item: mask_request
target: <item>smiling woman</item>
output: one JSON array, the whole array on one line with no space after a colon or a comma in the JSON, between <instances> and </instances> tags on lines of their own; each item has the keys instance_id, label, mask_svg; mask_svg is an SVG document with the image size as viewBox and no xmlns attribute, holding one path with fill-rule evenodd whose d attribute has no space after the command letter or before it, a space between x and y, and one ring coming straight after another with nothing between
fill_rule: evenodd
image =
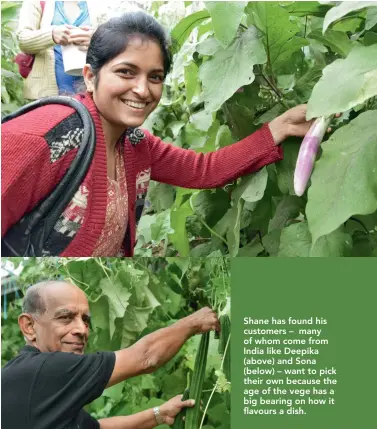
<instances>
[{"instance_id":1,"label":"smiling woman","mask_svg":"<svg viewBox=\"0 0 377 429\"><path fill-rule=\"evenodd\" d=\"M142 212L150 179L177 186L198 189L222 187L239 177L258 170L268 164L281 160L283 156L280 143L289 136L304 136L312 123L305 120L306 106L298 106L262 126L260 130L238 142L212 153L202 154L165 143L147 131L140 128L146 119L156 108L161 98L164 80L171 67L170 41L161 25L152 17L143 12L132 12L110 20L98 27L92 37L87 54L87 63L83 70L86 92L76 97L87 109L94 122L96 137L95 153L88 172L73 198L64 209L49 235L32 247L35 256L132 256L134 247L136 226ZM78 114L68 106L50 105L38 108L5 123L2 128L2 237L29 212L39 205L62 180L80 145L83 133L83 125Z\"/></svg>"}]
</instances>

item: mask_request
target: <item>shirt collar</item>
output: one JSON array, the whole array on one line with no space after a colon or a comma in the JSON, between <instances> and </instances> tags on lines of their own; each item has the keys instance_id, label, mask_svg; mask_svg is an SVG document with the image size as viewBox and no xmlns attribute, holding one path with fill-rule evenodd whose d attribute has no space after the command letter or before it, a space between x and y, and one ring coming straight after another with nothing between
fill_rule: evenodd
<instances>
[{"instance_id":1,"label":"shirt collar","mask_svg":"<svg viewBox=\"0 0 377 429\"><path fill-rule=\"evenodd\" d=\"M32 352L41 353L40 350L33 346L27 345L26 345L21 349L20 354Z\"/></svg>"}]
</instances>

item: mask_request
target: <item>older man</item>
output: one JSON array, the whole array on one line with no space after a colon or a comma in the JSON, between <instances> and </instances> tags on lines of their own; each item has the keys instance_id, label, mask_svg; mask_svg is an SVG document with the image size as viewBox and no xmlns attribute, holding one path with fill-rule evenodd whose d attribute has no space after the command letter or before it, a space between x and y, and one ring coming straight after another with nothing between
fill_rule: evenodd
<instances>
[{"instance_id":1,"label":"older man","mask_svg":"<svg viewBox=\"0 0 377 429\"><path fill-rule=\"evenodd\" d=\"M149 429L164 423L171 425L181 408L195 405L193 400L181 401L181 395L176 396L162 405L133 415L108 418L97 421L81 408L100 396L104 389L136 375L152 372L171 359L191 336L196 334L219 329L219 324L216 314L208 308L202 309L168 327L156 331L144 337L128 348L114 352L100 352L84 355L84 351L88 340L90 316L88 301L83 291L76 286L65 282L50 281L37 284L28 289L24 301L23 313L19 317L19 325L26 342L19 355L9 362L2 370L2 429Z\"/></svg>"}]
</instances>

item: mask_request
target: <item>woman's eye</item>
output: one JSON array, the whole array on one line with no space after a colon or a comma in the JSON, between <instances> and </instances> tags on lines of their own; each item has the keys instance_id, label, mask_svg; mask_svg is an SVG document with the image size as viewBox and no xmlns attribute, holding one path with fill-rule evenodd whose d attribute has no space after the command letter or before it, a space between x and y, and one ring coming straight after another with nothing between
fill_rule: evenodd
<instances>
[{"instance_id":1,"label":"woman's eye","mask_svg":"<svg viewBox=\"0 0 377 429\"><path fill-rule=\"evenodd\" d=\"M133 74L131 70L127 69L122 69L118 71L120 73L126 75L131 75Z\"/></svg>"},{"instance_id":2,"label":"woman's eye","mask_svg":"<svg viewBox=\"0 0 377 429\"><path fill-rule=\"evenodd\" d=\"M163 81L163 77L159 75L154 75L150 77L153 78L151 79L159 82L162 82Z\"/></svg>"}]
</instances>

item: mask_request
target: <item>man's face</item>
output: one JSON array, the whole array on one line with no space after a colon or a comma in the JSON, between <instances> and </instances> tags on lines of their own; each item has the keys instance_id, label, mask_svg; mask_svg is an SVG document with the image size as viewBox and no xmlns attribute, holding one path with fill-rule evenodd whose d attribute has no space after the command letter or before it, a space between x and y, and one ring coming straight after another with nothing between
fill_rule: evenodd
<instances>
[{"instance_id":1,"label":"man's face","mask_svg":"<svg viewBox=\"0 0 377 429\"><path fill-rule=\"evenodd\" d=\"M34 327L36 336L35 341L35 346L42 352L53 352L57 351L66 352L72 352L76 354L83 354L88 340L90 316L88 302L84 292L74 285L64 283L52 285L41 292L47 310L41 315L35 318Z\"/></svg>"}]
</instances>

